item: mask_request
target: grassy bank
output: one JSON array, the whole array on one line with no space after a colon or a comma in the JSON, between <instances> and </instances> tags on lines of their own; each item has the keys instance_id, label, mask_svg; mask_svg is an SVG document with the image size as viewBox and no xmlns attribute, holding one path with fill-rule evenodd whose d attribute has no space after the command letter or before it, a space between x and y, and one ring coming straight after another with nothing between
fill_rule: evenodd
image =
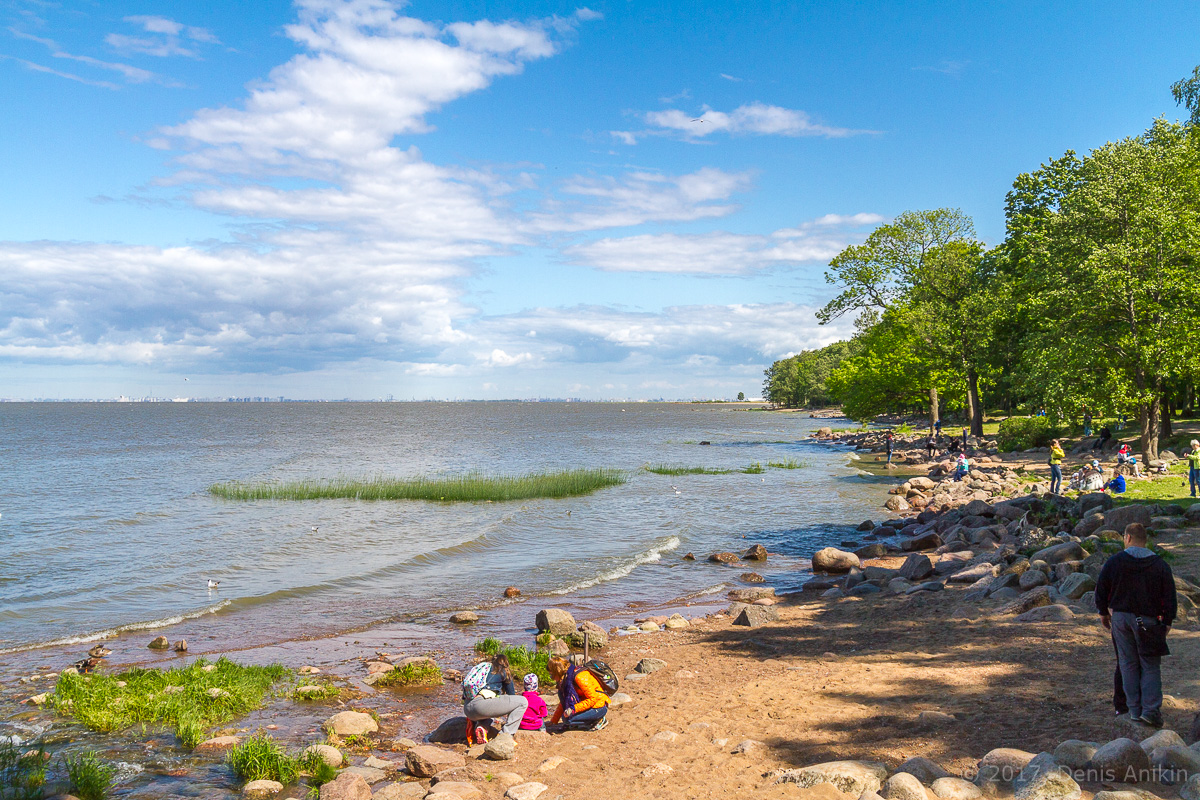
<instances>
[{"instance_id":1,"label":"grassy bank","mask_svg":"<svg viewBox=\"0 0 1200 800\"><path fill-rule=\"evenodd\" d=\"M734 470L697 466L658 464L644 466L645 471L655 474L672 476L695 475L718 475L731 474Z\"/></svg>"},{"instance_id":2,"label":"grassy bank","mask_svg":"<svg viewBox=\"0 0 1200 800\"><path fill-rule=\"evenodd\" d=\"M311 480L276 483L250 483L230 482L212 485L208 490L215 496L232 500L305 500L328 499L385 500L424 500L444 502L512 501L539 498L563 498L589 494L598 490L625 483L628 477L623 471L612 469L578 469L533 473L517 476L488 476L477 472L454 477L419 477L407 479L380 477L365 479L340 478L329 480Z\"/></svg>"},{"instance_id":3,"label":"grassy bank","mask_svg":"<svg viewBox=\"0 0 1200 800\"><path fill-rule=\"evenodd\" d=\"M290 675L290 671L276 664L264 667L239 665L225 659L210 665L202 659L187 667L165 670L135 668L115 675L64 675L59 680L52 700L58 713L75 718L89 728L103 732L121 730L137 724L162 725L173 730L183 746L191 748L207 737L208 728L260 707L268 691L274 684Z\"/></svg>"},{"instance_id":4,"label":"grassy bank","mask_svg":"<svg viewBox=\"0 0 1200 800\"><path fill-rule=\"evenodd\" d=\"M510 646L496 637L488 637L476 643L474 649L479 654L490 658L502 652L508 658L515 682L519 684L526 673L532 672L538 676L539 682L542 686L554 686L553 681L548 671L549 652L532 650L524 646Z\"/></svg>"}]
</instances>

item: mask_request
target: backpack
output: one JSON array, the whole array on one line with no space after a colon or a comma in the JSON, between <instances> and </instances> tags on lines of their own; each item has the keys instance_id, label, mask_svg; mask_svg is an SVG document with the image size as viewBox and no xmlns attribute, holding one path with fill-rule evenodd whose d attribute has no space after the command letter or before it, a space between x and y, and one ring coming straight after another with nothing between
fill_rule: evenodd
<instances>
[{"instance_id":1,"label":"backpack","mask_svg":"<svg viewBox=\"0 0 1200 800\"><path fill-rule=\"evenodd\" d=\"M475 698L486 686L492 670L491 662L484 661L477 664L467 671L462 680L462 690L463 702L466 703Z\"/></svg>"},{"instance_id":2,"label":"backpack","mask_svg":"<svg viewBox=\"0 0 1200 800\"><path fill-rule=\"evenodd\" d=\"M610 696L618 690L619 686L618 680L612 669L605 663L596 659L592 659L582 665L582 668L588 670L599 683L604 692Z\"/></svg>"}]
</instances>

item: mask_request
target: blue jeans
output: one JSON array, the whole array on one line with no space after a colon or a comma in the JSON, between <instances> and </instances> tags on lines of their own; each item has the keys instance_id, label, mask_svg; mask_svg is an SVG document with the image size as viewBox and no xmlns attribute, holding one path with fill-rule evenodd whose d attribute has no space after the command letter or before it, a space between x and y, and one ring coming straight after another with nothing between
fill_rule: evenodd
<instances>
[{"instance_id":1,"label":"blue jeans","mask_svg":"<svg viewBox=\"0 0 1200 800\"><path fill-rule=\"evenodd\" d=\"M1059 493L1061 489L1062 477L1061 465L1057 464L1052 464L1050 467L1051 480L1050 487L1050 491L1053 495Z\"/></svg>"},{"instance_id":2,"label":"blue jeans","mask_svg":"<svg viewBox=\"0 0 1200 800\"><path fill-rule=\"evenodd\" d=\"M1116 648L1125 696L1131 717L1135 718L1146 715L1160 714L1163 700L1160 667L1161 657L1140 655L1136 634L1136 615L1132 613L1113 611L1111 624L1113 640Z\"/></svg>"},{"instance_id":3,"label":"blue jeans","mask_svg":"<svg viewBox=\"0 0 1200 800\"><path fill-rule=\"evenodd\" d=\"M565 723L568 727L590 727L601 719L605 717L608 709L607 705L581 712L570 717Z\"/></svg>"},{"instance_id":4,"label":"blue jeans","mask_svg":"<svg viewBox=\"0 0 1200 800\"><path fill-rule=\"evenodd\" d=\"M1189 478L1190 492L1192 497L1197 497L1198 489L1200 489L1200 469L1192 467L1189 470Z\"/></svg>"}]
</instances>

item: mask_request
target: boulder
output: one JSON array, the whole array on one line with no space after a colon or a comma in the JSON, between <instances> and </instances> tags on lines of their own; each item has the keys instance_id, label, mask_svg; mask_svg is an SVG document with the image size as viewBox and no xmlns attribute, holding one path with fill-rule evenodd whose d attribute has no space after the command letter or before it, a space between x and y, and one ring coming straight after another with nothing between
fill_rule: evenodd
<instances>
[{"instance_id":1,"label":"boulder","mask_svg":"<svg viewBox=\"0 0 1200 800\"><path fill-rule=\"evenodd\" d=\"M879 543L872 543L859 548L854 551L854 554L861 560L878 558L884 556L887 552L887 547Z\"/></svg>"},{"instance_id":2,"label":"boulder","mask_svg":"<svg viewBox=\"0 0 1200 800\"><path fill-rule=\"evenodd\" d=\"M651 674L660 670L667 666L667 662L656 658L642 658L636 665L634 669L636 673L647 674Z\"/></svg>"},{"instance_id":3,"label":"boulder","mask_svg":"<svg viewBox=\"0 0 1200 800\"><path fill-rule=\"evenodd\" d=\"M911 508L910 504L904 499L897 495L893 495L887 500L884 505L888 510L895 512L899 512L907 510Z\"/></svg>"},{"instance_id":4,"label":"boulder","mask_svg":"<svg viewBox=\"0 0 1200 800\"><path fill-rule=\"evenodd\" d=\"M749 583L763 583L766 579L761 575L754 572L746 572L739 575L739 580Z\"/></svg>"},{"instance_id":5,"label":"boulder","mask_svg":"<svg viewBox=\"0 0 1200 800\"><path fill-rule=\"evenodd\" d=\"M395 782L374 791L371 800L421 800L428 791L422 783L416 782Z\"/></svg>"},{"instance_id":6,"label":"boulder","mask_svg":"<svg viewBox=\"0 0 1200 800\"><path fill-rule=\"evenodd\" d=\"M1050 593L1050 586L1039 586L1024 593L997 609L997 613L1019 615L1038 607L1051 604Z\"/></svg>"},{"instance_id":7,"label":"boulder","mask_svg":"<svg viewBox=\"0 0 1200 800\"><path fill-rule=\"evenodd\" d=\"M1090 768L1098 773L1102 782L1113 782L1136 783L1147 776L1150 768L1149 757L1136 741L1126 738L1118 738L1100 747L1092 757Z\"/></svg>"},{"instance_id":8,"label":"boulder","mask_svg":"<svg viewBox=\"0 0 1200 800\"><path fill-rule=\"evenodd\" d=\"M919 581L932 575L934 570L933 565L929 557L923 554L912 554L906 558L899 570L899 576L910 581Z\"/></svg>"},{"instance_id":9,"label":"boulder","mask_svg":"<svg viewBox=\"0 0 1200 800\"><path fill-rule=\"evenodd\" d=\"M1138 789L1129 789L1127 790L1105 790L1098 792L1094 795L1093 800L1161 800L1157 795L1147 791Z\"/></svg>"},{"instance_id":10,"label":"boulder","mask_svg":"<svg viewBox=\"0 0 1200 800\"><path fill-rule=\"evenodd\" d=\"M425 797L429 800L474 800L482 796L482 791L472 783L454 780L437 780Z\"/></svg>"},{"instance_id":11,"label":"boulder","mask_svg":"<svg viewBox=\"0 0 1200 800\"><path fill-rule=\"evenodd\" d=\"M201 752L207 751L212 752L217 752L227 750L241 743L241 738L235 735L225 735L211 738L203 741L196 745L194 750Z\"/></svg>"},{"instance_id":12,"label":"boulder","mask_svg":"<svg viewBox=\"0 0 1200 800\"><path fill-rule=\"evenodd\" d=\"M469 611L462 611L454 614L450 617L449 622L456 624L469 624L479 621L479 616L475 612Z\"/></svg>"},{"instance_id":13,"label":"boulder","mask_svg":"<svg viewBox=\"0 0 1200 800\"><path fill-rule=\"evenodd\" d=\"M271 780L257 780L246 783L243 788L241 795L247 800L268 800L274 797L283 790L283 785L277 781Z\"/></svg>"},{"instance_id":14,"label":"boulder","mask_svg":"<svg viewBox=\"0 0 1200 800\"><path fill-rule=\"evenodd\" d=\"M1140 745L1147 754L1151 754L1155 750L1160 748L1176 746L1186 746L1182 737L1174 731L1165 728L1158 731L1141 741Z\"/></svg>"},{"instance_id":15,"label":"boulder","mask_svg":"<svg viewBox=\"0 0 1200 800\"><path fill-rule=\"evenodd\" d=\"M1163 773L1163 779L1178 783L1185 782L1191 775L1200 775L1200 754L1181 744L1155 748L1151 753L1151 764L1154 769L1159 770Z\"/></svg>"},{"instance_id":16,"label":"boulder","mask_svg":"<svg viewBox=\"0 0 1200 800\"><path fill-rule=\"evenodd\" d=\"M511 734L502 733L489 740L485 746L483 756L489 760L502 761L512 760L515 756L515 740Z\"/></svg>"},{"instance_id":17,"label":"boulder","mask_svg":"<svg viewBox=\"0 0 1200 800\"><path fill-rule=\"evenodd\" d=\"M760 544L755 544L742 553L742 560L766 561L768 557L768 553L765 547Z\"/></svg>"},{"instance_id":18,"label":"boulder","mask_svg":"<svg viewBox=\"0 0 1200 800\"><path fill-rule=\"evenodd\" d=\"M947 580L951 583L958 583L973 584L977 581L994 576L997 568L992 564L981 563L952 573Z\"/></svg>"},{"instance_id":19,"label":"boulder","mask_svg":"<svg viewBox=\"0 0 1200 800\"><path fill-rule=\"evenodd\" d=\"M981 790L970 782L958 777L946 777L937 779L932 782L931 789L934 795L941 800L979 800L983 796Z\"/></svg>"},{"instance_id":20,"label":"boulder","mask_svg":"<svg viewBox=\"0 0 1200 800\"><path fill-rule=\"evenodd\" d=\"M940 778L950 777L953 775L936 762L924 757L911 757L900 764L896 771L898 773L907 773L914 776L923 784L929 784Z\"/></svg>"},{"instance_id":21,"label":"boulder","mask_svg":"<svg viewBox=\"0 0 1200 800\"><path fill-rule=\"evenodd\" d=\"M976 499L971 501L962 509L964 516L994 516L994 510L991 504L984 500ZM980 477L984 474L980 472Z\"/></svg>"},{"instance_id":22,"label":"boulder","mask_svg":"<svg viewBox=\"0 0 1200 800\"><path fill-rule=\"evenodd\" d=\"M727 596L731 599L742 602L751 603L759 599L776 596L774 587L752 587L734 589L728 592Z\"/></svg>"},{"instance_id":23,"label":"boulder","mask_svg":"<svg viewBox=\"0 0 1200 800\"><path fill-rule=\"evenodd\" d=\"M915 552L934 549L943 545L943 539L935 532L931 531L923 534L914 536L900 543L901 549L907 552Z\"/></svg>"},{"instance_id":24,"label":"boulder","mask_svg":"<svg viewBox=\"0 0 1200 800\"><path fill-rule=\"evenodd\" d=\"M1084 559L1088 555L1078 543L1071 541L1049 546L1036 552L1029 560L1034 561L1043 561L1047 564L1052 565L1068 561L1076 561Z\"/></svg>"},{"instance_id":25,"label":"boulder","mask_svg":"<svg viewBox=\"0 0 1200 800\"><path fill-rule=\"evenodd\" d=\"M516 586L510 586L505 589L503 593L505 598L515 598L521 596L521 592Z\"/></svg>"},{"instance_id":26,"label":"boulder","mask_svg":"<svg viewBox=\"0 0 1200 800\"><path fill-rule=\"evenodd\" d=\"M325 721L324 726L327 731L339 736L354 735L362 735L379 731L378 724L370 714L352 711L344 711L334 715Z\"/></svg>"},{"instance_id":27,"label":"boulder","mask_svg":"<svg viewBox=\"0 0 1200 800\"><path fill-rule=\"evenodd\" d=\"M1072 530L1073 535L1081 538L1085 538L1095 533L1103 527L1105 522L1103 513L1098 512L1094 512L1086 515L1076 524Z\"/></svg>"},{"instance_id":28,"label":"boulder","mask_svg":"<svg viewBox=\"0 0 1200 800\"><path fill-rule=\"evenodd\" d=\"M535 619L537 630L541 632L549 632L558 637L568 636L576 631L576 622L570 613L563 609L549 608L538 612Z\"/></svg>"},{"instance_id":29,"label":"boulder","mask_svg":"<svg viewBox=\"0 0 1200 800\"><path fill-rule=\"evenodd\" d=\"M707 560L713 563L730 564L730 565L739 563L740 559L736 554L729 552L718 552L710 555Z\"/></svg>"},{"instance_id":30,"label":"boulder","mask_svg":"<svg viewBox=\"0 0 1200 800\"><path fill-rule=\"evenodd\" d=\"M848 552L831 547L826 547L816 552L812 558L812 567L814 572L840 573L848 573L852 568L861 568L861 561L854 553Z\"/></svg>"},{"instance_id":31,"label":"boulder","mask_svg":"<svg viewBox=\"0 0 1200 800\"><path fill-rule=\"evenodd\" d=\"M1179 795L1182 800L1200 800L1200 775L1190 777L1179 790Z\"/></svg>"},{"instance_id":32,"label":"boulder","mask_svg":"<svg viewBox=\"0 0 1200 800\"><path fill-rule=\"evenodd\" d=\"M756 628L778 620L778 613L773 607L749 605L743 608L733 621L734 625ZM863 584L869 587L870 584Z\"/></svg>"},{"instance_id":33,"label":"boulder","mask_svg":"<svg viewBox=\"0 0 1200 800\"><path fill-rule=\"evenodd\" d=\"M871 520L866 520L857 526L856 531L863 532L867 532L872 531L875 527L875 523ZM1198 504L1198 510L1200 510L1200 504Z\"/></svg>"},{"instance_id":34,"label":"boulder","mask_svg":"<svg viewBox=\"0 0 1200 800\"><path fill-rule=\"evenodd\" d=\"M465 760L462 755L454 751L429 745L420 745L407 751L406 755L406 765L409 773L417 777L428 778L444 770L464 766Z\"/></svg>"},{"instance_id":35,"label":"boulder","mask_svg":"<svg viewBox=\"0 0 1200 800\"><path fill-rule=\"evenodd\" d=\"M535 800L548 789L547 785L537 782L529 781L531 782L520 783L509 787L503 796L508 800Z\"/></svg>"},{"instance_id":36,"label":"boulder","mask_svg":"<svg viewBox=\"0 0 1200 800\"><path fill-rule=\"evenodd\" d=\"M897 772L884 782L879 792L880 796L886 800L927 800L924 788L919 780L911 774L903 772Z\"/></svg>"},{"instance_id":37,"label":"boulder","mask_svg":"<svg viewBox=\"0 0 1200 800\"><path fill-rule=\"evenodd\" d=\"M1043 571L1036 569L1031 569L1021 574L1018 582L1018 586L1021 591L1027 591L1036 587L1048 585L1051 582L1049 576Z\"/></svg>"},{"instance_id":38,"label":"boulder","mask_svg":"<svg viewBox=\"0 0 1200 800\"><path fill-rule=\"evenodd\" d=\"M1084 594L1095 589L1096 581L1089 575L1085 572L1076 572L1066 577L1063 581L1059 588L1059 593L1063 596L1069 599L1076 600L1082 598Z\"/></svg>"},{"instance_id":39,"label":"boulder","mask_svg":"<svg viewBox=\"0 0 1200 800\"><path fill-rule=\"evenodd\" d=\"M1128 524L1137 523L1149 527L1152 516L1151 510L1148 506L1140 504L1133 504L1125 506L1116 507L1104 513L1104 527L1122 533Z\"/></svg>"},{"instance_id":40,"label":"boulder","mask_svg":"<svg viewBox=\"0 0 1200 800\"><path fill-rule=\"evenodd\" d=\"M330 766L336 768L340 768L344 762L344 756L337 748L324 744L315 744L305 748L302 752L302 756L306 756L314 753L320 757L320 759Z\"/></svg>"},{"instance_id":41,"label":"boulder","mask_svg":"<svg viewBox=\"0 0 1200 800\"><path fill-rule=\"evenodd\" d=\"M857 796L865 792L878 792L887 776L887 771L883 764L861 761L837 761L823 763L801 768L781 771L775 783L796 783L802 788L807 788L824 783L830 784L840 792Z\"/></svg>"},{"instance_id":42,"label":"boulder","mask_svg":"<svg viewBox=\"0 0 1200 800\"><path fill-rule=\"evenodd\" d=\"M166 636L157 636L147 646L151 649L165 650L170 648L170 643Z\"/></svg>"},{"instance_id":43,"label":"boulder","mask_svg":"<svg viewBox=\"0 0 1200 800\"><path fill-rule=\"evenodd\" d=\"M1077 800L1082 794L1081 788L1065 769L1056 763L1052 755L1048 753L1041 753L1024 768L1014 782L1014 800Z\"/></svg>"},{"instance_id":44,"label":"boulder","mask_svg":"<svg viewBox=\"0 0 1200 800\"><path fill-rule=\"evenodd\" d=\"M431 733L426 738L428 742L438 744L457 744L466 742L465 732L467 720L464 716L457 716L448 719L443 722Z\"/></svg>"},{"instance_id":45,"label":"boulder","mask_svg":"<svg viewBox=\"0 0 1200 800\"><path fill-rule=\"evenodd\" d=\"M1076 770L1084 768L1090 761L1098 748L1096 743L1074 739L1070 739L1059 744L1055 749L1053 754L1056 762L1065 767Z\"/></svg>"},{"instance_id":46,"label":"boulder","mask_svg":"<svg viewBox=\"0 0 1200 800\"><path fill-rule=\"evenodd\" d=\"M319 792L319 800L372 800L372 793L370 785L363 776L347 771L342 771L334 780L321 785Z\"/></svg>"},{"instance_id":47,"label":"boulder","mask_svg":"<svg viewBox=\"0 0 1200 800\"><path fill-rule=\"evenodd\" d=\"M1010 786L1020 773L1034 758L1034 754L1014 748L997 748L990 751L980 760L975 780L976 785L989 794L995 794L996 787Z\"/></svg>"}]
</instances>

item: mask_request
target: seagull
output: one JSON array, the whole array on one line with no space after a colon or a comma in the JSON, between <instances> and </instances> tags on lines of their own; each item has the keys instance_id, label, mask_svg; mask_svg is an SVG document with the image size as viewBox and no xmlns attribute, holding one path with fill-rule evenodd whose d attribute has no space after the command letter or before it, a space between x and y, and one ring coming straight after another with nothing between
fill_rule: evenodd
<instances>
[{"instance_id":1,"label":"seagull","mask_svg":"<svg viewBox=\"0 0 1200 800\"><path fill-rule=\"evenodd\" d=\"M709 122L705 119L701 118L695 118L691 120L691 122L696 123L705 123Z\"/></svg>"},{"instance_id":2,"label":"seagull","mask_svg":"<svg viewBox=\"0 0 1200 800\"><path fill-rule=\"evenodd\" d=\"M312 527L311 525L311 531L314 533L318 532L319 528L317 525L313 525Z\"/></svg>"},{"instance_id":3,"label":"seagull","mask_svg":"<svg viewBox=\"0 0 1200 800\"><path fill-rule=\"evenodd\" d=\"M219 587L219 582L211 579L207 580L207 585L210 590L215 589Z\"/></svg>"}]
</instances>

